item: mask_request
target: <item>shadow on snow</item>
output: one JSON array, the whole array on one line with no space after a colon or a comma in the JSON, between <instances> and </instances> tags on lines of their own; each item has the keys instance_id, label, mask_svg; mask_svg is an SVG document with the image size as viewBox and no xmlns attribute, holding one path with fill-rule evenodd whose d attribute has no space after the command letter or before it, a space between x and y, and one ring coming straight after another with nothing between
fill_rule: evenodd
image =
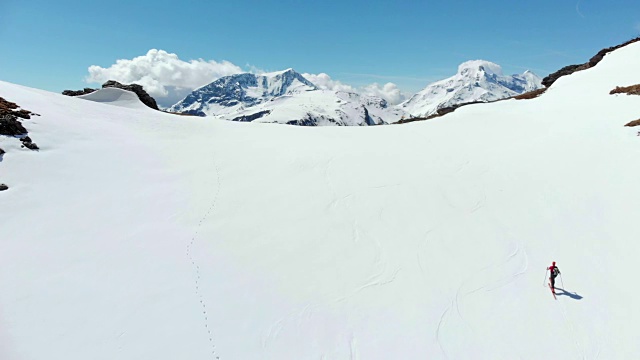
<instances>
[{"instance_id":1,"label":"shadow on snow","mask_svg":"<svg viewBox=\"0 0 640 360\"><path fill-rule=\"evenodd\" d=\"M571 298L576 300L580 300L584 298L575 292L572 293L565 290L561 288L556 287L556 290L560 290L562 292L556 292L556 295L559 296L567 296Z\"/></svg>"}]
</instances>

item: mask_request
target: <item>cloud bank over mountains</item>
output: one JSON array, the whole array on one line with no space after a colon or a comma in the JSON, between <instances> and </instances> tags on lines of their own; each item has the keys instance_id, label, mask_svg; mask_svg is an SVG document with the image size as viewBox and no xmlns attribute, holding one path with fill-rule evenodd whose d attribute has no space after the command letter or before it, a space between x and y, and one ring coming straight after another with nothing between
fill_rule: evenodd
<instances>
[{"instance_id":1,"label":"cloud bank over mountains","mask_svg":"<svg viewBox=\"0 0 640 360\"><path fill-rule=\"evenodd\" d=\"M355 88L350 85L344 84L337 80L333 80L327 73L314 74L304 73L303 76L314 84L323 89L338 91L356 92L365 95L381 97L391 104L398 104L407 99L407 96L398 88L396 84L390 82L383 85L377 83L373 83L359 88Z\"/></svg>"},{"instance_id":2,"label":"cloud bank over mountains","mask_svg":"<svg viewBox=\"0 0 640 360\"><path fill-rule=\"evenodd\" d=\"M106 68L95 65L88 67L89 74L85 81L92 83L102 83L108 80L114 80L124 83L137 83L143 86L147 92L162 104L175 103L194 89L207 84L221 77L244 72L242 68L228 61L217 62L212 60L207 61L202 59L186 61L179 59L178 55L163 50L151 49L145 55L136 57L132 59L120 59L114 64Z\"/></svg>"},{"instance_id":3,"label":"cloud bank over mountains","mask_svg":"<svg viewBox=\"0 0 640 360\"><path fill-rule=\"evenodd\" d=\"M129 59L120 59L108 67L93 65L88 68L89 75L84 79L89 83L103 83L109 80L114 80L124 83L136 83L142 85L148 93L156 99L160 105L165 107L175 104L195 89L208 84L224 76L247 72L258 73L262 71L252 65L246 70L226 60L218 61L201 59L185 61L180 59L177 54L170 53L164 50L151 49L144 55ZM359 88L334 80L326 73L315 74L303 73L304 77L322 89L353 92L368 95L381 97L391 104L398 104L407 98L395 84L389 83L382 85L375 83Z\"/></svg>"}]
</instances>

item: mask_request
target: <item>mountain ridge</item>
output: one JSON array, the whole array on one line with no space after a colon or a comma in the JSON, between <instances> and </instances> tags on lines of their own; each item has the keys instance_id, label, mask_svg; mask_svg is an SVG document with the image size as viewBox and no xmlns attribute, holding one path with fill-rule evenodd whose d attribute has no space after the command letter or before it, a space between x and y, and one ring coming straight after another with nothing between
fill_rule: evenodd
<instances>
[{"instance_id":1,"label":"mountain ridge","mask_svg":"<svg viewBox=\"0 0 640 360\"><path fill-rule=\"evenodd\" d=\"M236 74L222 77L193 91L182 100L170 107L168 111L190 113L196 115L215 115L231 113L239 109L253 106L290 93L317 90L316 86L290 67L286 70L258 75L250 73Z\"/></svg>"}]
</instances>

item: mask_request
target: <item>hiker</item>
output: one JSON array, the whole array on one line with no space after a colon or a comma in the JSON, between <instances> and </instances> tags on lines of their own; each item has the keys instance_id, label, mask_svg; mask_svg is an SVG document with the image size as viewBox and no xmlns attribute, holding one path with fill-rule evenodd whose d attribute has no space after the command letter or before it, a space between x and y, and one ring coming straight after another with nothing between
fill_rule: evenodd
<instances>
[{"instance_id":1,"label":"hiker","mask_svg":"<svg viewBox=\"0 0 640 360\"><path fill-rule=\"evenodd\" d=\"M551 266L546 269L550 271L550 285L552 289L555 289L555 279L560 273L559 269L556 265L556 263L557 262L553 261Z\"/></svg>"}]
</instances>

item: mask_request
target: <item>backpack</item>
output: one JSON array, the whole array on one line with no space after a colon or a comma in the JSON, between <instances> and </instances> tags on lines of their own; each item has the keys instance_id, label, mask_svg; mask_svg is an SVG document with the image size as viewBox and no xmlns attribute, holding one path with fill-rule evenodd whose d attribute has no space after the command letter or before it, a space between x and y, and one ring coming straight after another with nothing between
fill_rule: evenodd
<instances>
[{"instance_id":1,"label":"backpack","mask_svg":"<svg viewBox=\"0 0 640 360\"><path fill-rule=\"evenodd\" d=\"M555 278L559 274L559 270L558 267L554 266L551 269L551 276Z\"/></svg>"}]
</instances>

